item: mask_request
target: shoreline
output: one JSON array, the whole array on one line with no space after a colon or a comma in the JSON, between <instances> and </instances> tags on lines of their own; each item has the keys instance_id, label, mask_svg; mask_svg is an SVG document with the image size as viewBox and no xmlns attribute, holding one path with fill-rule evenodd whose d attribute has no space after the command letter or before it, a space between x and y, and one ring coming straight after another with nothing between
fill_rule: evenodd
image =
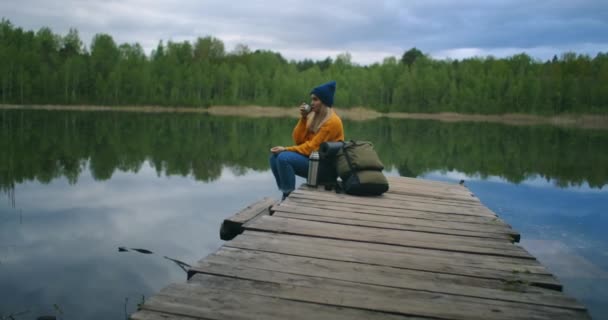
<instances>
[{"instance_id":1,"label":"shoreline","mask_svg":"<svg viewBox=\"0 0 608 320\"><path fill-rule=\"evenodd\" d=\"M498 114L494 115L476 114L463 114L451 112L429 113L413 113L395 112L383 113L373 110L360 107L345 109L337 107L336 110L342 119L357 121L371 120L380 118L401 119L432 120L446 122L486 122L520 126L539 125L549 125L561 127L569 127L587 129L608 129L608 116L590 114L546 116L523 114ZM102 106L92 105L88 106L78 105L0 105L0 110L31 110L64 111L128 112L153 113L195 113L222 116L235 116L257 118L265 118L288 117L295 118L299 117L296 107L290 108L285 107L259 106L250 105L244 106L212 106L207 108L185 107L139 106Z\"/></svg>"}]
</instances>

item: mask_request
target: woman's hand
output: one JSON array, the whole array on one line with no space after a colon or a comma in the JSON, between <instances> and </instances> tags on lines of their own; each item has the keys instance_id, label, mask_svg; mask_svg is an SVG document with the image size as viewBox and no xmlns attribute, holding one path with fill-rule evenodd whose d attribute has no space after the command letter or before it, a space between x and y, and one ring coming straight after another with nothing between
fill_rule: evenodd
<instances>
[{"instance_id":1,"label":"woman's hand","mask_svg":"<svg viewBox=\"0 0 608 320\"><path fill-rule=\"evenodd\" d=\"M307 104L303 102L300 106L299 109L300 113L302 118L304 118L310 113L310 109L308 110L306 110Z\"/></svg>"},{"instance_id":2,"label":"woman's hand","mask_svg":"<svg viewBox=\"0 0 608 320\"><path fill-rule=\"evenodd\" d=\"M286 148L282 146L276 146L272 148L269 150L273 153L277 154L281 152L286 151Z\"/></svg>"}]
</instances>

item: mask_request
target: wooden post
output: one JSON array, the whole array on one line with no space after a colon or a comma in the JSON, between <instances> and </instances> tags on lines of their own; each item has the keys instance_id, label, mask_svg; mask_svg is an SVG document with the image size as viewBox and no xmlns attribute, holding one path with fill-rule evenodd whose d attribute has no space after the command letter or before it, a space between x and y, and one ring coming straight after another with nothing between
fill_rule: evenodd
<instances>
[{"instance_id":1,"label":"wooden post","mask_svg":"<svg viewBox=\"0 0 608 320\"><path fill-rule=\"evenodd\" d=\"M243 232L243 225L261 215L270 214L270 207L276 203L276 200L269 198L265 198L254 203L243 209L231 217L224 220L220 229L220 239L227 241L232 239Z\"/></svg>"}]
</instances>

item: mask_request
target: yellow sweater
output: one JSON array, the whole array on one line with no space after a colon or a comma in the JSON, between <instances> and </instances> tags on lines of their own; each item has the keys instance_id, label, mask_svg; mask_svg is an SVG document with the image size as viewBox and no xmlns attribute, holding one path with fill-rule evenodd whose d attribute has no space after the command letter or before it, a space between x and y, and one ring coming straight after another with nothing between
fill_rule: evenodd
<instances>
[{"instance_id":1,"label":"yellow sweater","mask_svg":"<svg viewBox=\"0 0 608 320\"><path fill-rule=\"evenodd\" d=\"M308 156L314 151L317 151L323 142L340 141L344 141L344 134L342 122L336 112L332 112L332 114L326 122L322 124L317 133L310 132L307 128L307 118L305 117L300 119L293 131L292 136L296 145L285 148L288 151L293 151Z\"/></svg>"}]
</instances>

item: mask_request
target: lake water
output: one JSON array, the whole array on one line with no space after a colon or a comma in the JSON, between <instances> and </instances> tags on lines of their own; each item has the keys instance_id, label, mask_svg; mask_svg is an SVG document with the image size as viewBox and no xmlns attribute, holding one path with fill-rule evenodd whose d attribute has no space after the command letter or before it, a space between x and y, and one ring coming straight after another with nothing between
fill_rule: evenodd
<instances>
[{"instance_id":1,"label":"lake water","mask_svg":"<svg viewBox=\"0 0 608 320\"><path fill-rule=\"evenodd\" d=\"M295 119L251 119L193 114L151 114L95 112L20 111L0 110L0 318L33 319L42 315L54 315L61 319L123 319L137 308L137 304L171 282L184 282L187 274L165 256L191 264L220 247L219 228L222 220L254 201L266 196L280 198L267 163L269 146L289 144ZM371 140L391 174L454 182L464 179L468 187L491 209L522 234L521 245L541 260L564 283L565 291L587 306L595 319L608 319L608 187L608 131L471 123L443 123L434 121L381 119L367 122L344 122L347 139ZM149 249L154 254L141 254L132 248Z\"/></svg>"}]
</instances>

